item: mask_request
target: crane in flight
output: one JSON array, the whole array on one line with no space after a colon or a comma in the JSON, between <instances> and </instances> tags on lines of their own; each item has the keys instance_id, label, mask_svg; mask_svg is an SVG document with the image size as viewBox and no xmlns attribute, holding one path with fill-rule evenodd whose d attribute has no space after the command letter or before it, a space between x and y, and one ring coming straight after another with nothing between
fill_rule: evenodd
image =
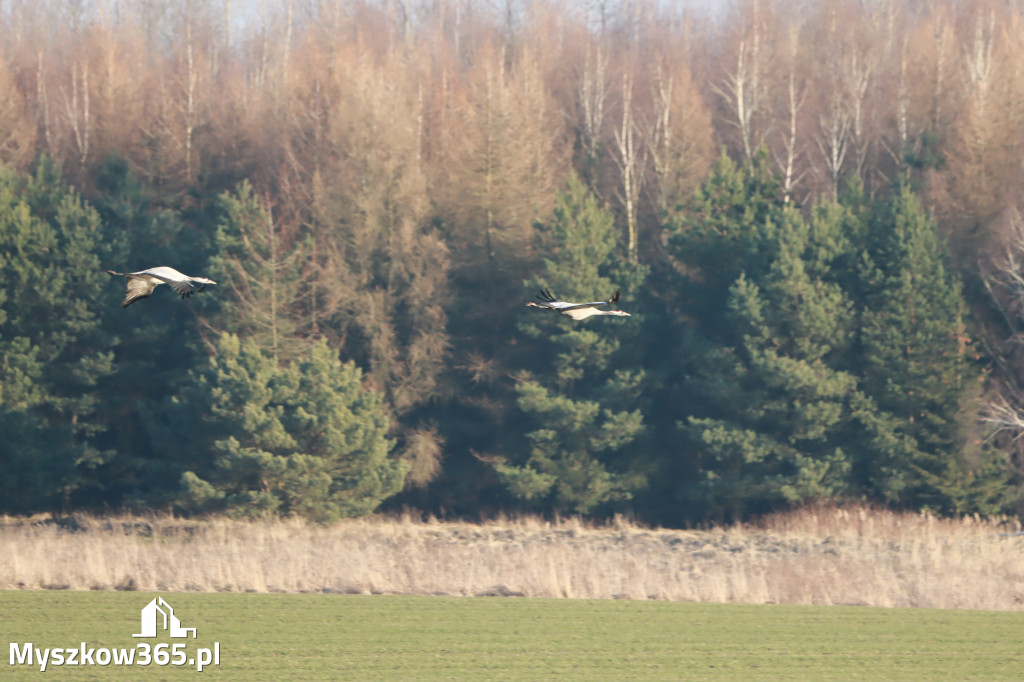
<instances>
[{"instance_id":1,"label":"crane in flight","mask_svg":"<svg viewBox=\"0 0 1024 682\"><path fill-rule=\"evenodd\" d=\"M526 307L532 307L552 310L578 321L595 315L630 316L629 313L617 309L607 310L600 309L600 307L617 303L620 297L620 291L617 289L614 295L609 300L584 303L575 303L556 300L548 289L542 289L537 296L540 302L531 301L526 303Z\"/></svg>"},{"instance_id":2,"label":"crane in flight","mask_svg":"<svg viewBox=\"0 0 1024 682\"><path fill-rule=\"evenodd\" d=\"M188 276L172 268L164 266L160 266L136 272L128 273L122 273L111 270L106 270L110 275L126 277L126 292L122 307L126 307L136 301L150 296L156 287L166 283L183 298L190 296L194 292L203 290L207 284L217 284L213 280L203 277L194 277ZM198 289L195 283L199 284Z\"/></svg>"}]
</instances>

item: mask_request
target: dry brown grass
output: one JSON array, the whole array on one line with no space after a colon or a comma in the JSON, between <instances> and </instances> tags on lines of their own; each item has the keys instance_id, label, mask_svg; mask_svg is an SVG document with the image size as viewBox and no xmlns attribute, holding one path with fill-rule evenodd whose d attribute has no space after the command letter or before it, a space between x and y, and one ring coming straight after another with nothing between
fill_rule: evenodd
<instances>
[{"instance_id":1,"label":"dry brown grass","mask_svg":"<svg viewBox=\"0 0 1024 682\"><path fill-rule=\"evenodd\" d=\"M76 518L70 527L44 519L0 518L0 589L134 589L151 591L320 592L473 595L520 595L533 597L657 599L712 602L842 604L1009 610L1024 610L1024 537L1017 519L950 519L857 508L814 508L768 518L759 523L696 531L646 529L621 521L600 528L574 519L553 523L534 518L495 521L479 524L376 517L321 526L294 519L252 522L224 520L187 521L166 516L142 517Z\"/></svg>"}]
</instances>

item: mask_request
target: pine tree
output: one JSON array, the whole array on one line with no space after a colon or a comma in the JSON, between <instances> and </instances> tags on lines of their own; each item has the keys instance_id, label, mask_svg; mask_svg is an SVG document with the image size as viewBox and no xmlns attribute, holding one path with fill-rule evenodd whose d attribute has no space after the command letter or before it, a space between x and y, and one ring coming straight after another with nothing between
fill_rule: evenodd
<instances>
[{"instance_id":1,"label":"pine tree","mask_svg":"<svg viewBox=\"0 0 1024 682\"><path fill-rule=\"evenodd\" d=\"M0 431L3 435L0 445L0 510L8 514L23 514L60 509L66 501L65 496L75 488L76 476L76 464L82 459L82 449L69 436L65 429L55 429L52 423L39 416L38 411L11 403L0 393ZM6 379L8 367L0 368Z\"/></svg>"},{"instance_id":2,"label":"pine tree","mask_svg":"<svg viewBox=\"0 0 1024 682\"><path fill-rule=\"evenodd\" d=\"M101 328L98 310L108 276L100 269L101 227L98 215L60 181L58 168L44 159L33 177L23 179L7 168L0 168L0 418L4 423L4 438L0 440L0 478L8 482L10 496L0 496L0 507L20 512L48 508L84 493L91 485L101 485L92 474L111 455L96 440L109 427L97 385L112 373L112 353Z\"/></svg>"},{"instance_id":3,"label":"pine tree","mask_svg":"<svg viewBox=\"0 0 1024 682\"><path fill-rule=\"evenodd\" d=\"M520 329L535 343L550 347L540 354L550 359L533 372L523 372L517 377L516 404L527 419L529 453L522 464L499 463L496 469L510 491L518 498L555 509L587 513L605 503L628 498L642 485L642 476L635 469L627 447L644 431L644 421L635 399L644 376L641 370L621 369L620 333L613 319L596 318L569 326L566 320L551 313L525 318ZM626 302L644 279L644 269L634 266L614 266L618 235L610 212L601 208L580 180L573 175L557 199L551 222L537 225L541 249L546 255L543 273L526 283L530 293L545 286L567 300L608 295L620 286Z\"/></svg>"},{"instance_id":4,"label":"pine tree","mask_svg":"<svg viewBox=\"0 0 1024 682\"><path fill-rule=\"evenodd\" d=\"M686 275L681 290L721 297L713 288L724 288L724 299L717 307L689 297L680 305L692 324L680 333L678 404L690 413L682 424L692 446L690 471L676 484L678 495L700 505L706 514L738 516L804 500L835 498L848 490L851 455L843 438L857 390L857 377L838 367L849 351L853 321L852 303L835 277L836 265L850 256L844 211L824 205L816 207L809 222L794 207L782 201L761 154L759 163L749 169L737 169L725 160L696 198L694 208L675 229L674 253Z\"/></svg>"},{"instance_id":5,"label":"pine tree","mask_svg":"<svg viewBox=\"0 0 1024 682\"><path fill-rule=\"evenodd\" d=\"M867 398L859 411L869 442L866 456L858 468L864 487L891 503L947 511L966 511L962 506L984 504L976 489L988 487L993 476L1002 480L999 468L988 456L979 467L970 465L965 459L965 407L978 386L982 374L971 358L974 352L967 328L967 311L958 277L946 266L944 249L933 221L925 215L909 186L903 184L871 221L860 273L864 309L861 314L859 363L863 368L863 385Z\"/></svg>"},{"instance_id":6,"label":"pine tree","mask_svg":"<svg viewBox=\"0 0 1024 682\"><path fill-rule=\"evenodd\" d=\"M103 344L113 352L113 372L102 382L104 416L110 426L100 439L102 446L114 454L94 475L97 485L90 503L143 508L168 504L170 491L180 474L173 457L167 458L159 446L178 441L192 426L182 423L180 432L160 435L163 442L155 442L146 420L158 410L167 395L177 395L190 370L206 360L201 333L202 315L217 310L224 296L223 284L184 301L161 287L151 297L126 309L121 307L125 281L103 274L102 269L129 271L170 264L184 272L210 276L208 263L216 232L216 217L201 211L189 211L187 217L177 209L160 206L151 188L145 187L125 160L110 156L96 178L96 192L91 202L101 219L103 235L103 260L97 292L101 297Z\"/></svg>"},{"instance_id":7,"label":"pine tree","mask_svg":"<svg viewBox=\"0 0 1024 682\"><path fill-rule=\"evenodd\" d=\"M184 452L179 457L181 468L189 467L182 475L183 494L180 503L190 509L224 509L232 515L295 514L319 520L367 514L402 487L409 464L388 457L393 443L387 436L388 420L380 395L361 386L362 372L351 362L343 364L323 340L313 345L307 355L286 366L278 364L253 342L241 342L236 335L223 334L207 368L193 374L193 382L181 399L170 401L163 410L170 425L183 423L182 414L195 421Z\"/></svg>"},{"instance_id":8,"label":"pine tree","mask_svg":"<svg viewBox=\"0 0 1024 682\"><path fill-rule=\"evenodd\" d=\"M781 208L779 185L770 170L767 153L763 151L755 157L753 166L747 171L736 166L723 151L710 175L669 229L669 245L678 262L699 268L700 277L686 276L675 283L683 288L680 297L687 309L686 315L696 314L706 318L724 312L729 289L741 272L764 272L769 254L760 252L772 248L771 240L761 234Z\"/></svg>"}]
</instances>

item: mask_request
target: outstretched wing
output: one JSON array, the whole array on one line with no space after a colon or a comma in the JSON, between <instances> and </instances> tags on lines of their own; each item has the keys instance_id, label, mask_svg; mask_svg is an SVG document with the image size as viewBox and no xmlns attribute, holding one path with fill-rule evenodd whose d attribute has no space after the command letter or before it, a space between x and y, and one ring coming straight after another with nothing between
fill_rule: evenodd
<instances>
[{"instance_id":1,"label":"outstretched wing","mask_svg":"<svg viewBox=\"0 0 1024 682\"><path fill-rule=\"evenodd\" d=\"M172 288L183 298L191 295L197 289L189 280L173 279L160 274L156 274L152 271L160 269L153 269L149 271L149 276L167 284Z\"/></svg>"},{"instance_id":2,"label":"outstretched wing","mask_svg":"<svg viewBox=\"0 0 1024 682\"><path fill-rule=\"evenodd\" d=\"M572 304L560 308L558 309L566 311L586 308L591 308L603 306L615 303L620 299L620 291L618 288L614 295L606 301L599 301L586 303Z\"/></svg>"},{"instance_id":3,"label":"outstretched wing","mask_svg":"<svg viewBox=\"0 0 1024 682\"><path fill-rule=\"evenodd\" d=\"M531 306L540 307L551 309L577 320L584 319L594 314L599 314L597 308L618 302L620 295L620 289L616 290L615 294L608 300L582 303L574 303L557 300L546 287L537 294L537 298L541 303L527 303Z\"/></svg>"},{"instance_id":4,"label":"outstretched wing","mask_svg":"<svg viewBox=\"0 0 1024 682\"><path fill-rule=\"evenodd\" d=\"M189 296L196 291L196 287L191 282L183 281L169 281L165 280L167 284L171 286L182 298Z\"/></svg>"},{"instance_id":5,"label":"outstretched wing","mask_svg":"<svg viewBox=\"0 0 1024 682\"><path fill-rule=\"evenodd\" d=\"M528 306L558 310L569 304L562 302L556 300L549 290L546 288L540 290L536 296L536 297L539 302L528 302Z\"/></svg>"},{"instance_id":6,"label":"outstretched wing","mask_svg":"<svg viewBox=\"0 0 1024 682\"><path fill-rule=\"evenodd\" d=\"M556 302L556 298L552 295L549 289L546 288L539 291L537 298L541 301L545 303L549 303Z\"/></svg>"},{"instance_id":7,"label":"outstretched wing","mask_svg":"<svg viewBox=\"0 0 1024 682\"><path fill-rule=\"evenodd\" d=\"M158 283L147 278L128 275L126 279L126 292L122 307L126 307L136 301L150 296Z\"/></svg>"}]
</instances>

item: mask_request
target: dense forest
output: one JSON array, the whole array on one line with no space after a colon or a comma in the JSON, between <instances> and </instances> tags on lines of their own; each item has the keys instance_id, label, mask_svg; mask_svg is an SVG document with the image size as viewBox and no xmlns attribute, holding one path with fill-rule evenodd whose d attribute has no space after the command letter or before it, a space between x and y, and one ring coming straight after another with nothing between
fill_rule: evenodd
<instances>
[{"instance_id":1,"label":"dense forest","mask_svg":"<svg viewBox=\"0 0 1024 682\"><path fill-rule=\"evenodd\" d=\"M1024 418L1024 227L1017 202L1024 184L1024 2L1000 0L740 0L722 7L642 0L268 0L12 0L0 4L0 476L0 513L118 509L301 515L318 521L400 507L468 517L515 511L628 516L668 526L731 519L810 502L853 500L947 514L1021 512ZM218 281L184 301L163 286L149 298L122 309L124 280L106 275L159 265ZM603 300L620 288L626 316L577 321L523 305L543 287L568 300Z\"/></svg>"}]
</instances>

